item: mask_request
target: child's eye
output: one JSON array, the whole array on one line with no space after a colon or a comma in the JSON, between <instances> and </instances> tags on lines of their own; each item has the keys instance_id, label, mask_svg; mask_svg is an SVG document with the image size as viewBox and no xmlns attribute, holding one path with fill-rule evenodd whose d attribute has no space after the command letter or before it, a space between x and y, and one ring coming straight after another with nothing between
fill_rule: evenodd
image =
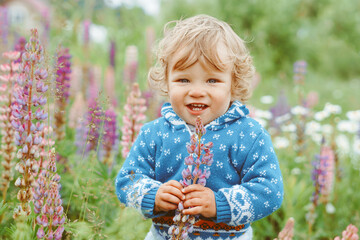
<instances>
[{"instance_id":1,"label":"child's eye","mask_svg":"<svg viewBox=\"0 0 360 240\"><path fill-rule=\"evenodd\" d=\"M183 83L189 83L189 80L187 79L179 79L178 82Z\"/></svg>"},{"instance_id":2,"label":"child's eye","mask_svg":"<svg viewBox=\"0 0 360 240\"><path fill-rule=\"evenodd\" d=\"M219 81L215 79L209 79L207 82L211 84L217 83Z\"/></svg>"}]
</instances>

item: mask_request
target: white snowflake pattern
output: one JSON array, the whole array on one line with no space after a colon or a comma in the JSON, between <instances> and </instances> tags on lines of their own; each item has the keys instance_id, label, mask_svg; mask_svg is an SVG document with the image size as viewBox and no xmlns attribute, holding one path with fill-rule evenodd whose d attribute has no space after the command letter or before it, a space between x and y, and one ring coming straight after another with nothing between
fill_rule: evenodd
<instances>
[{"instance_id":1,"label":"white snowflake pattern","mask_svg":"<svg viewBox=\"0 0 360 240\"><path fill-rule=\"evenodd\" d=\"M164 133L163 135L163 139L165 139L169 137L169 133Z\"/></svg>"},{"instance_id":2,"label":"white snowflake pattern","mask_svg":"<svg viewBox=\"0 0 360 240\"><path fill-rule=\"evenodd\" d=\"M167 173L173 172L173 168L172 167L168 167L167 169Z\"/></svg>"},{"instance_id":3,"label":"white snowflake pattern","mask_svg":"<svg viewBox=\"0 0 360 240\"><path fill-rule=\"evenodd\" d=\"M156 162L155 166L156 168L160 168L161 164L160 166L160 162Z\"/></svg>"},{"instance_id":4,"label":"white snowflake pattern","mask_svg":"<svg viewBox=\"0 0 360 240\"><path fill-rule=\"evenodd\" d=\"M259 157L258 153L254 153L256 154L253 154L253 160L255 160Z\"/></svg>"},{"instance_id":5,"label":"white snowflake pattern","mask_svg":"<svg viewBox=\"0 0 360 240\"><path fill-rule=\"evenodd\" d=\"M221 168L223 168L223 163L218 161L217 160L216 167Z\"/></svg>"},{"instance_id":6,"label":"white snowflake pattern","mask_svg":"<svg viewBox=\"0 0 360 240\"><path fill-rule=\"evenodd\" d=\"M226 179L231 180L232 180L232 175L231 174L227 174Z\"/></svg>"},{"instance_id":7,"label":"white snowflake pattern","mask_svg":"<svg viewBox=\"0 0 360 240\"><path fill-rule=\"evenodd\" d=\"M253 139L256 138L257 135L256 135L254 131L253 130L250 134L250 135Z\"/></svg>"},{"instance_id":8,"label":"white snowflake pattern","mask_svg":"<svg viewBox=\"0 0 360 240\"><path fill-rule=\"evenodd\" d=\"M157 134L157 136L161 137L162 136L162 132L160 131L158 131Z\"/></svg>"},{"instance_id":9,"label":"white snowflake pattern","mask_svg":"<svg viewBox=\"0 0 360 240\"><path fill-rule=\"evenodd\" d=\"M182 154L178 154L177 156L176 154L176 161L178 161L182 159Z\"/></svg>"},{"instance_id":10,"label":"white snowflake pattern","mask_svg":"<svg viewBox=\"0 0 360 240\"><path fill-rule=\"evenodd\" d=\"M276 170L276 164L270 164L270 168Z\"/></svg>"},{"instance_id":11,"label":"white snowflake pattern","mask_svg":"<svg viewBox=\"0 0 360 240\"><path fill-rule=\"evenodd\" d=\"M232 149L235 151L239 150L238 149L238 147L236 143L232 146Z\"/></svg>"},{"instance_id":12,"label":"white snowflake pattern","mask_svg":"<svg viewBox=\"0 0 360 240\"><path fill-rule=\"evenodd\" d=\"M145 142L141 141L140 144L141 147L145 147L146 143L145 145Z\"/></svg>"},{"instance_id":13,"label":"white snowflake pattern","mask_svg":"<svg viewBox=\"0 0 360 240\"><path fill-rule=\"evenodd\" d=\"M164 149L164 155L166 156L170 155L170 149L166 149L165 151Z\"/></svg>"},{"instance_id":14,"label":"white snowflake pattern","mask_svg":"<svg viewBox=\"0 0 360 240\"><path fill-rule=\"evenodd\" d=\"M238 163L236 159L235 158L232 162L235 167L237 167Z\"/></svg>"},{"instance_id":15,"label":"white snowflake pattern","mask_svg":"<svg viewBox=\"0 0 360 240\"><path fill-rule=\"evenodd\" d=\"M137 150L137 146L135 144L134 149L135 152Z\"/></svg>"},{"instance_id":16,"label":"white snowflake pattern","mask_svg":"<svg viewBox=\"0 0 360 240\"><path fill-rule=\"evenodd\" d=\"M246 148L242 143L240 147L239 147L241 151L244 151Z\"/></svg>"},{"instance_id":17,"label":"white snowflake pattern","mask_svg":"<svg viewBox=\"0 0 360 240\"><path fill-rule=\"evenodd\" d=\"M242 121L238 120L235 122L239 125L242 124Z\"/></svg>"},{"instance_id":18,"label":"white snowflake pattern","mask_svg":"<svg viewBox=\"0 0 360 240\"><path fill-rule=\"evenodd\" d=\"M266 170L261 171L259 172L260 176L266 176Z\"/></svg>"},{"instance_id":19,"label":"white snowflake pattern","mask_svg":"<svg viewBox=\"0 0 360 240\"><path fill-rule=\"evenodd\" d=\"M269 202L270 201L268 201L264 202L265 209L266 208L270 207Z\"/></svg>"},{"instance_id":20,"label":"white snowflake pattern","mask_svg":"<svg viewBox=\"0 0 360 240\"><path fill-rule=\"evenodd\" d=\"M250 122L247 124L251 127L254 127L254 124L251 122Z\"/></svg>"},{"instance_id":21,"label":"white snowflake pattern","mask_svg":"<svg viewBox=\"0 0 360 240\"><path fill-rule=\"evenodd\" d=\"M232 130L228 130L227 133L227 135L232 136L234 132Z\"/></svg>"},{"instance_id":22,"label":"white snowflake pattern","mask_svg":"<svg viewBox=\"0 0 360 240\"><path fill-rule=\"evenodd\" d=\"M268 157L268 155L263 156L261 157L261 161L267 161Z\"/></svg>"},{"instance_id":23,"label":"white snowflake pattern","mask_svg":"<svg viewBox=\"0 0 360 240\"><path fill-rule=\"evenodd\" d=\"M271 181L271 183L276 184L278 183L278 180L274 178L272 178Z\"/></svg>"},{"instance_id":24,"label":"white snowflake pattern","mask_svg":"<svg viewBox=\"0 0 360 240\"><path fill-rule=\"evenodd\" d=\"M139 156L138 157L138 161L144 162L145 159L143 158L145 157Z\"/></svg>"},{"instance_id":25,"label":"white snowflake pattern","mask_svg":"<svg viewBox=\"0 0 360 240\"><path fill-rule=\"evenodd\" d=\"M277 194L276 194L278 198L281 198L282 195L279 190Z\"/></svg>"},{"instance_id":26,"label":"white snowflake pattern","mask_svg":"<svg viewBox=\"0 0 360 240\"><path fill-rule=\"evenodd\" d=\"M136 169L135 173L140 174L144 173L139 169Z\"/></svg>"},{"instance_id":27,"label":"white snowflake pattern","mask_svg":"<svg viewBox=\"0 0 360 240\"><path fill-rule=\"evenodd\" d=\"M227 150L226 149L226 145L222 144L221 143L219 149L223 151Z\"/></svg>"},{"instance_id":28,"label":"white snowflake pattern","mask_svg":"<svg viewBox=\"0 0 360 240\"><path fill-rule=\"evenodd\" d=\"M135 161L131 160L130 161L129 165L132 166L134 166L135 165Z\"/></svg>"},{"instance_id":29,"label":"white snowflake pattern","mask_svg":"<svg viewBox=\"0 0 360 240\"><path fill-rule=\"evenodd\" d=\"M270 194L272 191L267 187L264 189L267 194Z\"/></svg>"},{"instance_id":30,"label":"white snowflake pattern","mask_svg":"<svg viewBox=\"0 0 360 240\"><path fill-rule=\"evenodd\" d=\"M213 136L213 140L214 139L218 140L220 136L221 135L216 134Z\"/></svg>"},{"instance_id":31,"label":"white snowflake pattern","mask_svg":"<svg viewBox=\"0 0 360 240\"><path fill-rule=\"evenodd\" d=\"M153 139L149 145L152 149L154 148L155 144L154 140Z\"/></svg>"},{"instance_id":32,"label":"white snowflake pattern","mask_svg":"<svg viewBox=\"0 0 360 240\"><path fill-rule=\"evenodd\" d=\"M152 156L148 155L147 157L148 161L153 162L154 162L154 158Z\"/></svg>"},{"instance_id":33,"label":"white snowflake pattern","mask_svg":"<svg viewBox=\"0 0 360 240\"><path fill-rule=\"evenodd\" d=\"M144 132L146 136L149 132L150 134L150 128L147 128Z\"/></svg>"},{"instance_id":34,"label":"white snowflake pattern","mask_svg":"<svg viewBox=\"0 0 360 240\"><path fill-rule=\"evenodd\" d=\"M178 137L174 139L174 143L179 143L180 141L180 137Z\"/></svg>"},{"instance_id":35,"label":"white snowflake pattern","mask_svg":"<svg viewBox=\"0 0 360 240\"><path fill-rule=\"evenodd\" d=\"M274 153L274 148L272 147L270 147L270 152L273 153Z\"/></svg>"},{"instance_id":36,"label":"white snowflake pattern","mask_svg":"<svg viewBox=\"0 0 360 240\"><path fill-rule=\"evenodd\" d=\"M149 173L153 178L155 175L155 171L152 169L150 169Z\"/></svg>"},{"instance_id":37,"label":"white snowflake pattern","mask_svg":"<svg viewBox=\"0 0 360 240\"><path fill-rule=\"evenodd\" d=\"M157 120L154 121L154 125L158 124L159 122L158 118Z\"/></svg>"},{"instance_id":38,"label":"white snowflake pattern","mask_svg":"<svg viewBox=\"0 0 360 240\"><path fill-rule=\"evenodd\" d=\"M261 177L259 177L258 180L259 184L260 183L265 181L265 178Z\"/></svg>"},{"instance_id":39,"label":"white snowflake pattern","mask_svg":"<svg viewBox=\"0 0 360 240\"><path fill-rule=\"evenodd\" d=\"M242 130L239 135L242 140L245 136Z\"/></svg>"},{"instance_id":40,"label":"white snowflake pattern","mask_svg":"<svg viewBox=\"0 0 360 240\"><path fill-rule=\"evenodd\" d=\"M264 139L263 139L259 141L259 146L261 146L265 144L264 141Z\"/></svg>"}]
</instances>

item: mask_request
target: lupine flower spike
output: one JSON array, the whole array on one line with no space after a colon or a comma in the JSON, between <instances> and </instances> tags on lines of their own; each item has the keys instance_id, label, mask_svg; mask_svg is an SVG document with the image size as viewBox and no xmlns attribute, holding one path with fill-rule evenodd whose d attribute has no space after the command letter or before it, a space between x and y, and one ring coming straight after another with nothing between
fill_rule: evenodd
<instances>
[{"instance_id":1,"label":"lupine flower spike","mask_svg":"<svg viewBox=\"0 0 360 240\"><path fill-rule=\"evenodd\" d=\"M65 135L64 129L64 125L66 120L65 118L66 114L65 114L68 102L69 96L70 83L71 65L71 61L70 63L71 56L68 48L61 48L58 53L57 60L57 66L56 89L56 101L55 99L56 106L55 117L54 115L55 120L55 124L56 128L55 127L56 140L62 140Z\"/></svg>"},{"instance_id":2,"label":"lupine flower spike","mask_svg":"<svg viewBox=\"0 0 360 240\"><path fill-rule=\"evenodd\" d=\"M37 215L36 222L39 226L37 233L37 239L50 239L61 240L64 229L65 217L62 205L62 200L59 191L61 188L60 180L60 176L56 173L57 171L55 159L56 157L55 149L53 148L49 153L48 157L49 161L45 169L42 170L36 182L36 185L34 193L34 210Z\"/></svg>"},{"instance_id":3,"label":"lupine flower spike","mask_svg":"<svg viewBox=\"0 0 360 240\"><path fill-rule=\"evenodd\" d=\"M16 81L19 64L14 62L20 57L20 52L9 52L3 53L3 57L9 60L9 63L0 65L0 70L5 73L0 76L0 124L2 139L1 138L0 154L3 158L2 165L3 167L1 184L0 189L3 193L3 197L4 203L6 200L7 190L12 179L12 175L11 171L13 164L13 160L15 156L14 135L14 130L11 124L13 117L11 111L11 107L13 100L14 102L12 91L13 93L13 83Z\"/></svg>"},{"instance_id":4,"label":"lupine flower spike","mask_svg":"<svg viewBox=\"0 0 360 240\"><path fill-rule=\"evenodd\" d=\"M294 217L293 219L292 217L288 219L285 226L281 232L279 233L278 238L273 239L276 240L292 240L292 239L294 235Z\"/></svg>"},{"instance_id":5,"label":"lupine flower spike","mask_svg":"<svg viewBox=\"0 0 360 240\"><path fill-rule=\"evenodd\" d=\"M25 47L26 51L22 54L22 62L20 65L20 73L17 81L18 87L14 92L15 101L12 106L12 114L14 117L12 124L15 130L15 143L18 147L17 157L19 160L15 168L21 175L16 181L15 185L20 188L17 197L21 204L15 208L13 217L15 218L24 211L28 216L31 212L29 202L32 198L32 193L31 188L34 183L34 174L38 173L39 165L37 161L39 157L39 150L36 146L41 143L42 139L39 133L43 130L44 126L42 122L47 118L47 114L41 107L46 104L47 100L43 93L49 88L44 83L48 76L47 72L43 67L43 49L39 42L38 33L36 29L32 29L30 39Z\"/></svg>"},{"instance_id":6,"label":"lupine flower spike","mask_svg":"<svg viewBox=\"0 0 360 240\"><path fill-rule=\"evenodd\" d=\"M320 155L317 155L315 160L313 163L314 168L312 174L312 179L314 183L315 190L313 194L311 199L311 203L309 211L307 215L307 220L309 224L309 230L311 233L311 228L314 223L316 218L316 214L315 212L316 208L319 204L319 202L324 203L328 203L333 188L334 174L334 154L333 150L329 147L325 145L325 141L323 138L320 153Z\"/></svg>"},{"instance_id":7,"label":"lupine flower spike","mask_svg":"<svg viewBox=\"0 0 360 240\"><path fill-rule=\"evenodd\" d=\"M142 122L147 118L144 114L146 110L146 100L141 97L141 92L138 84L134 82L132 89L129 96L128 96L126 105L124 107L125 113L123 117L123 127L121 128L122 132L121 147L122 145L122 155L125 159L129 152L131 147L136 139L139 132L143 124Z\"/></svg>"},{"instance_id":8,"label":"lupine flower spike","mask_svg":"<svg viewBox=\"0 0 360 240\"><path fill-rule=\"evenodd\" d=\"M342 237L341 238L337 236L337 237L334 238L334 240L358 240L359 238L358 232L358 228L355 226L351 224L347 226L346 231L345 229L342 233Z\"/></svg>"},{"instance_id":9,"label":"lupine flower spike","mask_svg":"<svg viewBox=\"0 0 360 240\"><path fill-rule=\"evenodd\" d=\"M188 165L182 172L183 179L180 182L184 188L185 187L194 184L206 185L206 180L210 177L210 172L209 168L213 162L213 154L210 149L213 147L213 143L211 142L204 144L201 139L206 132L200 117L196 119L195 133L191 137L190 143L186 145L189 156L185 158L185 165ZM175 215L173 219L174 223L168 230L168 234L172 236L171 239L174 240L184 240L188 238L189 233L192 233L193 227L199 216L185 215L181 213L184 208L182 202L180 202L176 211Z\"/></svg>"},{"instance_id":10,"label":"lupine flower spike","mask_svg":"<svg viewBox=\"0 0 360 240\"><path fill-rule=\"evenodd\" d=\"M102 143L104 153L103 154L103 162L109 166L112 164L112 160L113 154L117 149L115 148L117 147L119 142L118 138L119 138L116 115L116 113L112 107L105 112L104 130L103 143L103 145Z\"/></svg>"}]
</instances>

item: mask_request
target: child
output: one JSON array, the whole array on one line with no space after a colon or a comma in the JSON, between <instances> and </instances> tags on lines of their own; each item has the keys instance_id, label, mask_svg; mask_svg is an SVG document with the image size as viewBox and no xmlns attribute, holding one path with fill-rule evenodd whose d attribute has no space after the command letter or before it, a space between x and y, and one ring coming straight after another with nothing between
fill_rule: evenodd
<instances>
[{"instance_id":1,"label":"child","mask_svg":"<svg viewBox=\"0 0 360 240\"><path fill-rule=\"evenodd\" d=\"M254 71L251 58L245 47L244 42L234 32L229 25L210 16L202 15L175 22L173 29L169 27L170 23L165 26L165 36L159 44L157 55L157 64L149 72L149 83L164 92L170 101L162 106L162 117L144 125L126 160L116 179L116 192L119 199L129 207L134 207L147 218L152 218L152 228L145 239L171 239L167 229L173 224L174 211L182 200L185 208L184 214L199 215L200 219L194 226L194 231L189 235L189 239L252 239L251 223L272 213L280 207L283 197L283 184L278 162L268 133L254 120L247 116L250 111L241 103L246 101L250 94L250 84ZM200 116L207 132L203 137L205 142L213 142L213 163L210 168L211 174L206 183L206 187L196 184L183 188L179 182L182 178L182 171L185 167L183 159L189 155L186 146L193 132L197 116Z\"/></svg>"}]
</instances>

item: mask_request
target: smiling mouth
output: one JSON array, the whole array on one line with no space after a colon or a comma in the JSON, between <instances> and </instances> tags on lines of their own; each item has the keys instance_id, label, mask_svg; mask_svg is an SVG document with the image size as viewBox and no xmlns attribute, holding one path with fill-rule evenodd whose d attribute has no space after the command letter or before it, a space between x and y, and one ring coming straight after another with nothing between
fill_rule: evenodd
<instances>
[{"instance_id":1,"label":"smiling mouth","mask_svg":"<svg viewBox=\"0 0 360 240\"><path fill-rule=\"evenodd\" d=\"M187 107L192 111L201 111L206 109L207 107L208 109L208 106L204 104L188 104Z\"/></svg>"}]
</instances>

